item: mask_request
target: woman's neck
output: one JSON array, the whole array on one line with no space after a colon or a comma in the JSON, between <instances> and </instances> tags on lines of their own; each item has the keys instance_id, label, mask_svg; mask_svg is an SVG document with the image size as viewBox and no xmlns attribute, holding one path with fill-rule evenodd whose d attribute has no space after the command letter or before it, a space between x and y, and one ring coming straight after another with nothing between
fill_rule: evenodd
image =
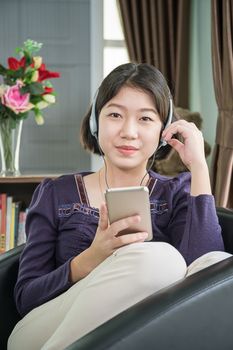
<instances>
[{"instance_id":1,"label":"woman's neck","mask_svg":"<svg viewBox=\"0 0 233 350\"><path fill-rule=\"evenodd\" d=\"M108 188L117 187L139 186L141 186L139 185L145 186L147 183L149 179L149 175L147 173L146 169L142 169L124 170L107 166L107 167L108 168L104 167L99 170L99 178L103 188L105 188L110 187Z\"/></svg>"}]
</instances>

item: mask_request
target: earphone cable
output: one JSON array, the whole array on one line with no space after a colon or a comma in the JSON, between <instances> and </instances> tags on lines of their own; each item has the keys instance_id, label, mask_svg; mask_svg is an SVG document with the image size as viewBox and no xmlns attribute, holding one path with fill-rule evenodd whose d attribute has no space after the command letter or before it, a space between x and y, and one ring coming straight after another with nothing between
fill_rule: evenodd
<instances>
[{"instance_id":1,"label":"earphone cable","mask_svg":"<svg viewBox=\"0 0 233 350\"><path fill-rule=\"evenodd\" d=\"M109 189L109 185L107 179L107 164L103 153L98 141L97 140L98 147L102 158L104 162L105 168L105 173L104 171L105 178L105 182L107 189ZM153 165L155 160L156 150L153 155L152 159L150 163L150 165L142 179L140 183L140 186L142 186L142 184L146 176L147 176Z\"/></svg>"},{"instance_id":2,"label":"earphone cable","mask_svg":"<svg viewBox=\"0 0 233 350\"><path fill-rule=\"evenodd\" d=\"M142 179L140 183L140 186L142 186L142 184L146 176L147 176L153 165L155 160L156 150L153 155L152 159L150 163L150 165Z\"/></svg>"},{"instance_id":3,"label":"earphone cable","mask_svg":"<svg viewBox=\"0 0 233 350\"><path fill-rule=\"evenodd\" d=\"M105 181L107 189L109 189L109 187L107 179L107 164L105 159L103 155L103 158L105 166Z\"/></svg>"},{"instance_id":4,"label":"earphone cable","mask_svg":"<svg viewBox=\"0 0 233 350\"><path fill-rule=\"evenodd\" d=\"M100 146L97 138L96 138L99 151L104 162L105 168L105 173L104 171L105 177L105 183L108 190L109 188L109 187L107 179L107 165L104 155Z\"/></svg>"}]
</instances>

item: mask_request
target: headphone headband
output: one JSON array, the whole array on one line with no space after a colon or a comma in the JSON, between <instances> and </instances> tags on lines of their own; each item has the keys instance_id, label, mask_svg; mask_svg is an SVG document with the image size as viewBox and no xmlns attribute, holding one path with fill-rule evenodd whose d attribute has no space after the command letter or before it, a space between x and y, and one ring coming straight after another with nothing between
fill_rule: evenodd
<instances>
[{"instance_id":1,"label":"headphone headband","mask_svg":"<svg viewBox=\"0 0 233 350\"><path fill-rule=\"evenodd\" d=\"M165 129L171 124L173 115L173 105L171 97L169 99L169 112L166 123L163 129L163 130ZM167 144L167 142L165 140L161 139L159 145L157 149L157 151L162 147L166 146Z\"/></svg>"},{"instance_id":2,"label":"headphone headband","mask_svg":"<svg viewBox=\"0 0 233 350\"><path fill-rule=\"evenodd\" d=\"M89 122L90 131L93 136L97 139L98 135L98 130L96 116L96 102L98 94L98 89L95 95L93 100L91 112Z\"/></svg>"}]
</instances>

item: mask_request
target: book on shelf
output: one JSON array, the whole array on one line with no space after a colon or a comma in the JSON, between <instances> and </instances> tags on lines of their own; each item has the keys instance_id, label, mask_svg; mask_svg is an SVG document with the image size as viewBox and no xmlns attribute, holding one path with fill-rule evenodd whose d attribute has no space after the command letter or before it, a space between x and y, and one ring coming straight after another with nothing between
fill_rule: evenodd
<instances>
[{"instance_id":1,"label":"book on shelf","mask_svg":"<svg viewBox=\"0 0 233 350\"><path fill-rule=\"evenodd\" d=\"M21 202L15 202L12 196L8 195L5 193L0 193L0 253L4 253L4 252L17 246L26 242L25 226L26 216L27 210L21 210Z\"/></svg>"},{"instance_id":2,"label":"book on shelf","mask_svg":"<svg viewBox=\"0 0 233 350\"><path fill-rule=\"evenodd\" d=\"M14 246L15 246L19 245L17 243L18 237L19 221L20 210L21 206L21 202L17 201L19 202L15 202L15 212L14 229Z\"/></svg>"},{"instance_id":3,"label":"book on shelf","mask_svg":"<svg viewBox=\"0 0 233 350\"><path fill-rule=\"evenodd\" d=\"M26 208L26 211L20 211L19 213L18 230L17 241L16 246L19 245L20 245L26 242L25 224L26 220L27 210Z\"/></svg>"},{"instance_id":4,"label":"book on shelf","mask_svg":"<svg viewBox=\"0 0 233 350\"><path fill-rule=\"evenodd\" d=\"M6 193L2 193L1 195L0 193L0 202L1 212L0 210L1 215L1 219L0 236L0 253L4 252L5 251L6 233L6 213L7 199L7 195Z\"/></svg>"},{"instance_id":5,"label":"book on shelf","mask_svg":"<svg viewBox=\"0 0 233 350\"><path fill-rule=\"evenodd\" d=\"M10 249L11 249L10 244L11 225L12 207L13 198L11 196L7 196L7 200L6 217L6 226L5 243L5 249L6 251Z\"/></svg>"}]
</instances>

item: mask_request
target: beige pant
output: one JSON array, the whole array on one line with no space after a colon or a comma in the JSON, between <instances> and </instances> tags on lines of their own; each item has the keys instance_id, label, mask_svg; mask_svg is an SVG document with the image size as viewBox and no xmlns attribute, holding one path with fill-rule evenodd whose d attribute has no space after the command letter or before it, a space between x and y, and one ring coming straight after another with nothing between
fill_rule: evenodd
<instances>
[{"instance_id":1,"label":"beige pant","mask_svg":"<svg viewBox=\"0 0 233 350\"><path fill-rule=\"evenodd\" d=\"M98 326L144 298L186 276L187 272L191 274L205 267L205 260L208 260L207 266L216 262L215 254L211 252L212 258L208 259L208 254L198 259L198 263L188 271L184 259L176 249L167 243L160 242L152 243L136 243L119 249L96 268L85 278L74 285L67 291L54 299L34 309L21 320L15 327L8 341L8 350L22 349L27 350L41 349L45 350L52 349L63 349ZM217 252L217 261L222 260L230 255L226 253Z\"/></svg>"}]
</instances>

